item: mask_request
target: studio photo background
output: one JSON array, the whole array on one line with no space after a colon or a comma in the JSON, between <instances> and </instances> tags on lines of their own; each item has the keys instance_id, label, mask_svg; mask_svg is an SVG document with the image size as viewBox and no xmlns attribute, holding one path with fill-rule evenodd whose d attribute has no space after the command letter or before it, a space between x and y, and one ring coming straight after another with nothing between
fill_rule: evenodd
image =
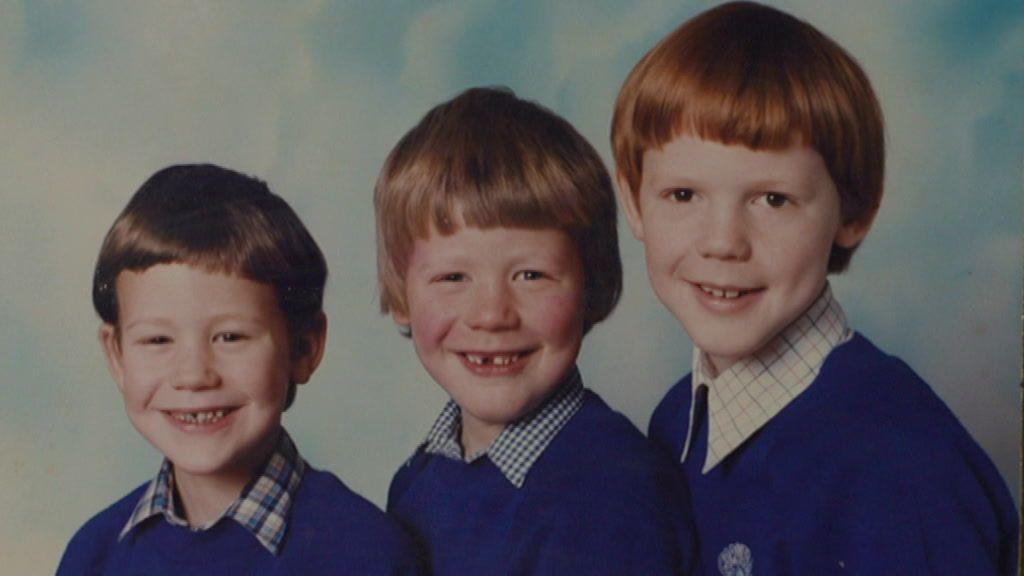
<instances>
[{"instance_id":1,"label":"studio photo background","mask_svg":"<svg viewBox=\"0 0 1024 576\"><path fill-rule=\"evenodd\" d=\"M213 162L263 178L296 209L324 250L331 272L325 299L330 332L325 361L284 418L303 455L382 507L392 473L422 440L445 400L391 320L377 312L372 185L389 148L431 107L470 86L503 84L567 117L611 165L609 125L616 92L632 66L658 39L684 20L715 3L690 1L568 1L206 2L77 2L0 0L0 358L0 556L5 574L51 574L68 539L86 519L156 473L161 458L130 425L96 339L98 323L90 302L91 275L102 237L131 194L153 172L172 163ZM1022 169L1024 158L1024 4L1013 0L916 2L791 0L772 3L818 26L858 58L874 83L887 119L888 163L885 198L874 228L846 273L831 280L853 326L889 352L902 357L931 384L993 458L1016 497L1019 492L1022 256ZM691 342L648 286L641 246L622 223L619 239L625 268L624 295L615 313L586 338L580 364L585 382L642 429L665 390L690 368Z\"/></svg>"}]
</instances>

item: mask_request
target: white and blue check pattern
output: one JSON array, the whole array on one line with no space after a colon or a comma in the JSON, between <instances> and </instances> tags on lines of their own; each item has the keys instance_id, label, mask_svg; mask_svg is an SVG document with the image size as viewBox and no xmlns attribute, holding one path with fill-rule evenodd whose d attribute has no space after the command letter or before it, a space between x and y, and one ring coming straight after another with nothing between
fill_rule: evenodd
<instances>
[{"instance_id":1,"label":"white and blue check pattern","mask_svg":"<svg viewBox=\"0 0 1024 576\"><path fill-rule=\"evenodd\" d=\"M471 463L485 454L515 488L521 488L532 466L558 433L583 404L584 390L578 370L574 367L571 373L552 395L537 410L509 424L486 450L465 457L460 442L462 421L460 408L453 400L449 400L431 429L425 441L424 452Z\"/></svg>"},{"instance_id":2,"label":"white and blue check pattern","mask_svg":"<svg viewBox=\"0 0 1024 576\"><path fill-rule=\"evenodd\" d=\"M272 554L278 554L287 530L289 513L306 467L289 435L282 429L274 451L261 471L228 508L220 518L194 530L204 530L224 519L234 520L248 530ZM156 477L151 481L120 534L119 539L123 538L144 521L156 515L162 515L169 523L188 528L188 522L175 510L173 466L170 461L165 459Z\"/></svg>"},{"instance_id":3,"label":"white and blue check pattern","mask_svg":"<svg viewBox=\"0 0 1024 576\"><path fill-rule=\"evenodd\" d=\"M839 304L827 283L822 292L806 311L756 353L737 362L715 377L711 377L703 351L695 347L692 374L690 423L692 428L696 392L700 385L707 385L708 446L702 472L706 473L730 454L811 385L831 351L851 338L853 333ZM687 433L681 460L685 461L693 437L697 431L690 429Z\"/></svg>"}]
</instances>

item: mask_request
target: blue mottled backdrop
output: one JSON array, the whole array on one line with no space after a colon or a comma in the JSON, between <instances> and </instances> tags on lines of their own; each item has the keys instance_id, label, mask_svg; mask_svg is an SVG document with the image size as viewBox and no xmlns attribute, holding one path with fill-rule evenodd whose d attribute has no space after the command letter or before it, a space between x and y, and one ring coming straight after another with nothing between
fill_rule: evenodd
<instances>
[{"instance_id":1,"label":"blue mottled backdrop","mask_svg":"<svg viewBox=\"0 0 1024 576\"><path fill-rule=\"evenodd\" d=\"M0 557L6 574L51 573L68 538L86 518L155 473L160 458L130 426L101 356L89 294L92 267L102 236L129 196L148 175L171 162L210 161L262 176L297 209L325 250L332 274L327 295L330 335L327 357L312 383L302 389L285 422L310 461L337 473L355 489L382 505L390 475L423 437L444 397L420 368L410 343L377 311L371 193L375 175L392 144L432 105L471 85L504 84L568 117L610 162L608 127L616 91L634 62L676 24L711 4L691 1L365 2L80 2L0 0L0 367ZM888 122L889 170L882 213L848 274L833 281L854 326L916 367L955 411L1017 491L1020 426L1022 160L1024 149L1024 5L1017 0L920 2L795 0L777 3L820 27L858 57L877 87ZM640 245L622 228L626 291L617 312L586 341L580 367L589 384L642 427L670 382L690 368L690 342L648 287Z\"/></svg>"}]
</instances>

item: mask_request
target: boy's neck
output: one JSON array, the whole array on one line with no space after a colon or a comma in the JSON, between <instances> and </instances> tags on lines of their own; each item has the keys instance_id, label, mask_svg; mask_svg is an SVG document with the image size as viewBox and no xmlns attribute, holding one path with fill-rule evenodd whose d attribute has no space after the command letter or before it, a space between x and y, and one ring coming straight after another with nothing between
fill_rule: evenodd
<instances>
[{"instance_id":1,"label":"boy's neck","mask_svg":"<svg viewBox=\"0 0 1024 576\"><path fill-rule=\"evenodd\" d=\"M205 527L222 516L227 509L239 496L250 478L243 480L239 477L207 476L175 472L175 489L182 507L181 516L186 519L191 528Z\"/></svg>"},{"instance_id":2,"label":"boy's neck","mask_svg":"<svg viewBox=\"0 0 1024 576\"><path fill-rule=\"evenodd\" d=\"M463 456L468 457L483 451L487 449L501 433L505 429L506 425L502 423L491 423L480 420L463 411L460 439L463 450Z\"/></svg>"},{"instance_id":3,"label":"boy's neck","mask_svg":"<svg viewBox=\"0 0 1024 576\"><path fill-rule=\"evenodd\" d=\"M225 512L240 496L243 490L270 455L277 443L271 442L245 461L232 469L209 474L194 474L174 466L174 488L182 506L181 515L192 528L206 527L221 517Z\"/></svg>"}]
</instances>

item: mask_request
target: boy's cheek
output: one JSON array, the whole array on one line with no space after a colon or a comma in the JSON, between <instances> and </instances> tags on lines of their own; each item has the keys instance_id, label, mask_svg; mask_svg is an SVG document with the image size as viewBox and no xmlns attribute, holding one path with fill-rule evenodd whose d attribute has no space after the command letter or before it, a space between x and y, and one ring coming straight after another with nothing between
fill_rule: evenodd
<instances>
[{"instance_id":1,"label":"boy's cheek","mask_svg":"<svg viewBox=\"0 0 1024 576\"><path fill-rule=\"evenodd\" d=\"M559 336L561 340L582 339L582 325L584 317L583 294L579 293L549 297L540 302L532 311L535 320L531 323L545 333Z\"/></svg>"},{"instance_id":2,"label":"boy's cheek","mask_svg":"<svg viewBox=\"0 0 1024 576\"><path fill-rule=\"evenodd\" d=\"M419 311L409 316L407 325L410 327L412 338L417 347L439 343L450 330L454 320L453 316L446 314L439 308L427 311Z\"/></svg>"}]
</instances>

